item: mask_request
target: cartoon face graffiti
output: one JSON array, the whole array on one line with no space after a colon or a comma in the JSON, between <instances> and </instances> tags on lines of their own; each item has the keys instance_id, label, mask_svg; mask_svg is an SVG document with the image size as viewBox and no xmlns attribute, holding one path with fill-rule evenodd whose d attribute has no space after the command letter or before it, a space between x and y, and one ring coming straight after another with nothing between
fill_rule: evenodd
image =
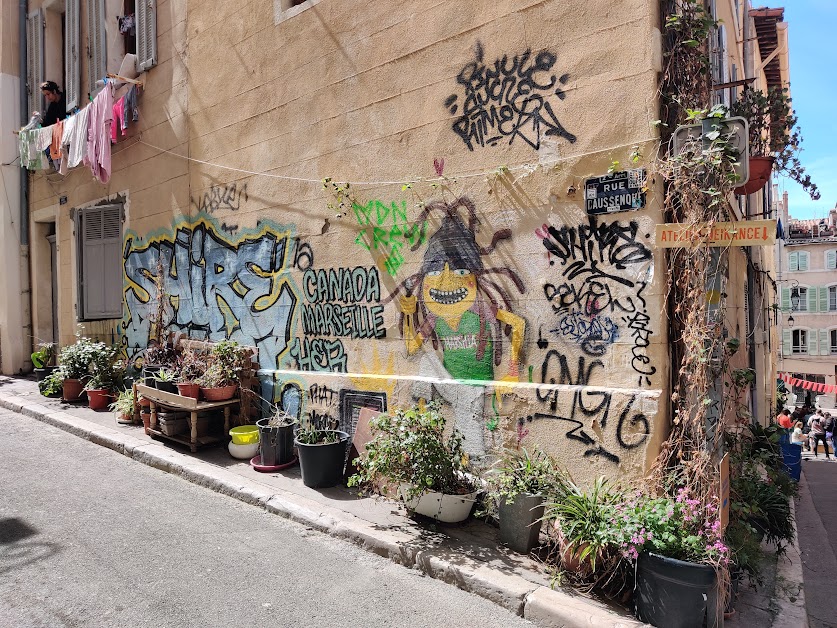
<instances>
[{"instance_id":1,"label":"cartoon face graffiti","mask_svg":"<svg viewBox=\"0 0 837 628\"><path fill-rule=\"evenodd\" d=\"M523 294L523 285L516 273L508 268L485 268L483 256L490 254L499 241L510 238L509 230L501 230L494 234L489 247L479 247L475 237L478 221L473 203L468 198L461 198L450 204L439 202L428 205L416 221L416 225L425 225L427 216L434 211L444 211L443 223L429 239L420 271L407 279L390 295L390 301L398 296L401 311L400 324L410 354L415 353L428 338L436 349L441 348L447 377L458 379L495 380L495 367L501 364L503 356L503 336L511 336L511 349L509 357L509 374L516 378L526 321L511 312L512 306L510 294L493 276L504 275L511 280L519 292ZM459 213L460 208L467 210L468 220L467 225Z\"/></svg>"}]
</instances>

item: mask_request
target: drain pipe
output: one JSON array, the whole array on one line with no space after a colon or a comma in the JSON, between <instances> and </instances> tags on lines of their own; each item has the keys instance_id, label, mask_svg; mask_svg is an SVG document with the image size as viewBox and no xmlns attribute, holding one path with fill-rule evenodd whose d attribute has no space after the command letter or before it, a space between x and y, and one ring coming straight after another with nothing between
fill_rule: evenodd
<instances>
[{"instance_id":1,"label":"drain pipe","mask_svg":"<svg viewBox=\"0 0 837 628\"><path fill-rule=\"evenodd\" d=\"M27 0L19 0L19 63L20 85L20 105L21 127L29 121L27 81L28 76L27 59L27 21L28 4ZM29 245L28 196L29 198L28 171L20 165L20 212L19 216L20 246Z\"/></svg>"}]
</instances>

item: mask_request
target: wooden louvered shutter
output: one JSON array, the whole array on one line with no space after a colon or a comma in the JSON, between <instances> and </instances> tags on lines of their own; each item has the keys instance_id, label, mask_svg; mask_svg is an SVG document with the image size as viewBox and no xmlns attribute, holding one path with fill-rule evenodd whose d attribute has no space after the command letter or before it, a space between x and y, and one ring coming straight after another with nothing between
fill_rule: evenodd
<instances>
[{"instance_id":1,"label":"wooden louvered shutter","mask_svg":"<svg viewBox=\"0 0 837 628\"><path fill-rule=\"evenodd\" d=\"M832 250L826 252L826 270L832 270L837 269L837 251Z\"/></svg>"},{"instance_id":2,"label":"wooden louvered shutter","mask_svg":"<svg viewBox=\"0 0 837 628\"><path fill-rule=\"evenodd\" d=\"M787 329L782 331L782 355L787 356L792 354L792 334L791 330Z\"/></svg>"},{"instance_id":3,"label":"wooden louvered shutter","mask_svg":"<svg viewBox=\"0 0 837 628\"><path fill-rule=\"evenodd\" d=\"M818 354L818 335L816 329L812 329L807 331L808 349L808 354L814 356Z\"/></svg>"},{"instance_id":4,"label":"wooden louvered shutter","mask_svg":"<svg viewBox=\"0 0 837 628\"><path fill-rule=\"evenodd\" d=\"M122 205L108 205L82 209L79 214L81 222L79 227L81 259L79 271L82 319L89 320L112 318L120 318L122 314L122 258L121 254L122 238L121 228L122 216Z\"/></svg>"},{"instance_id":5,"label":"wooden louvered shutter","mask_svg":"<svg viewBox=\"0 0 837 628\"><path fill-rule=\"evenodd\" d=\"M799 270L799 261L798 263L799 254L798 252L794 252L789 254L788 259L789 271L795 272Z\"/></svg>"},{"instance_id":6,"label":"wooden louvered shutter","mask_svg":"<svg viewBox=\"0 0 837 628\"><path fill-rule=\"evenodd\" d=\"M43 97L39 86L44 82L44 17L42 9L38 9L29 14L27 21L27 68L28 110L22 116L22 120L28 120L34 110L44 113L43 104Z\"/></svg>"},{"instance_id":7,"label":"wooden louvered shutter","mask_svg":"<svg viewBox=\"0 0 837 628\"><path fill-rule=\"evenodd\" d=\"M66 103L66 111L69 112L80 106L80 54L79 49L80 37L79 0L66 0L65 19L65 48L64 52L65 66L65 83L64 88Z\"/></svg>"},{"instance_id":8,"label":"wooden louvered shutter","mask_svg":"<svg viewBox=\"0 0 837 628\"><path fill-rule=\"evenodd\" d=\"M92 98L100 89L95 83L106 76L107 68L105 18L105 9L104 0L88 0L87 4L88 48L88 78L89 82L88 92Z\"/></svg>"},{"instance_id":9,"label":"wooden louvered shutter","mask_svg":"<svg viewBox=\"0 0 837 628\"><path fill-rule=\"evenodd\" d=\"M781 309L784 311L791 311L790 289L788 288L781 288Z\"/></svg>"},{"instance_id":10,"label":"wooden louvered shutter","mask_svg":"<svg viewBox=\"0 0 837 628\"><path fill-rule=\"evenodd\" d=\"M825 329L819 329L819 355L830 355L830 344L829 331Z\"/></svg>"},{"instance_id":11,"label":"wooden louvered shutter","mask_svg":"<svg viewBox=\"0 0 837 628\"><path fill-rule=\"evenodd\" d=\"M156 0L137 0L136 7L137 65L137 71L142 72L156 65L157 61L156 18Z\"/></svg>"},{"instance_id":12,"label":"wooden louvered shutter","mask_svg":"<svg viewBox=\"0 0 837 628\"><path fill-rule=\"evenodd\" d=\"M818 312L818 291L816 286L808 287L806 295L807 303L807 312L814 313Z\"/></svg>"},{"instance_id":13,"label":"wooden louvered shutter","mask_svg":"<svg viewBox=\"0 0 837 628\"><path fill-rule=\"evenodd\" d=\"M809 268L809 254L806 252L799 252L798 271L807 271Z\"/></svg>"}]
</instances>

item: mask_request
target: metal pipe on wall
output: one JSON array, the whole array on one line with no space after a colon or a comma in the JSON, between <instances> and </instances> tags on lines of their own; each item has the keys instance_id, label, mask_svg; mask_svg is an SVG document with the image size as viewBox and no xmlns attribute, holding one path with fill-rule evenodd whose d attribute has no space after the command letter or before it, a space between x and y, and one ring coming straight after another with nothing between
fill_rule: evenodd
<instances>
[{"instance_id":1,"label":"metal pipe on wall","mask_svg":"<svg viewBox=\"0 0 837 628\"><path fill-rule=\"evenodd\" d=\"M28 0L19 0L19 65L20 87L20 108L21 126L25 125L29 120L27 82L28 75L27 66L27 24ZM29 245L28 186L28 170L21 165L20 172L20 210L19 219L20 241L21 246Z\"/></svg>"}]
</instances>

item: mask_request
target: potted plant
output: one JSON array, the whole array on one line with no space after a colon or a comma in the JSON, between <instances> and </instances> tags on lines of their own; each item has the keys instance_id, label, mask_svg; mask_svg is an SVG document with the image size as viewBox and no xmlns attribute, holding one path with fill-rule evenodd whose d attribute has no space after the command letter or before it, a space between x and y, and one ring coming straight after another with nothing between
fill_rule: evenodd
<instances>
[{"instance_id":1,"label":"potted plant","mask_svg":"<svg viewBox=\"0 0 837 628\"><path fill-rule=\"evenodd\" d=\"M155 387L156 376L161 370L176 367L179 361L179 356L176 348L167 341L160 341L152 340L145 352L143 360L142 376L144 380L145 385Z\"/></svg>"},{"instance_id":2,"label":"potted plant","mask_svg":"<svg viewBox=\"0 0 837 628\"><path fill-rule=\"evenodd\" d=\"M38 382L39 391L44 397L53 398L61 397L63 384L63 376L59 368L48 375L42 380Z\"/></svg>"},{"instance_id":3,"label":"potted plant","mask_svg":"<svg viewBox=\"0 0 837 628\"><path fill-rule=\"evenodd\" d=\"M37 381L42 381L45 377L53 372L57 367L50 365L55 355L55 344L51 342L43 342L38 344L38 350L32 353L31 357Z\"/></svg>"},{"instance_id":4,"label":"potted plant","mask_svg":"<svg viewBox=\"0 0 837 628\"><path fill-rule=\"evenodd\" d=\"M539 449L530 455L526 449L518 450L505 450L494 472L488 476L489 494L498 507L500 534L500 541L516 552L527 554L537 544L544 511L545 496L558 494L558 488L564 485L563 477L552 459Z\"/></svg>"},{"instance_id":5,"label":"potted plant","mask_svg":"<svg viewBox=\"0 0 837 628\"><path fill-rule=\"evenodd\" d=\"M349 442L349 435L345 432L333 429L326 429L316 426L309 417L305 424L298 429L294 442L298 450L302 479L304 484L311 488L327 488L340 483L343 477L346 459L346 453Z\"/></svg>"},{"instance_id":6,"label":"potted plant","mask_svg":"<svg viewBox=\"0 0 837 628\"><path fill-rule=\"evenodd\" d=\"M293 459L294 435L294 430L297 424L296 418L280 409L276 408L272 416L258 420L256 424L259 429L259 450L262 466L278 466L290 463ZM307 438L307 434L303 434L303 438Z\"/></svg>"},{"instance_id":7,"label":"potted plant","mask_svg":"<svg viewBox=\"0 0 837 628\"><path fill-rule=\"evenodd\" d=\"M620 560L617 541L614 535L614 516L616 505L621 500L621 491L609 486L605 478L598 477L588 492L584 490L567 478L564 489L545 505L545 519L551 521L550 532L557 536L558 560L563 570L578 580L585 582L607 582L615 571Z\"/></svg>"},{"instance_id":8,"label":"potted plant","mask_svg":"<svg viewBox=\"0 0 837 628\"><path fill-rule=\"evenodd\" d=\"M465 520L469 516L479 491L473 478L468 473L468 457L463 448L463 435L454 428L449 436L445 436L445 421L437 404L429 404L423 409L416 407L407 410L399 409L370 421L373 436L364 453L354 461L358 472L349 479L349 486L364 486L383 495L389 494L393 486L409 511L428 516L443 522L452 523Z\"/></svg>"},{"instance_id":9,"label":"potted plant","mask_svg":"<svg viewBox=\"0 0 837 628\"><path fill-rule=\"evenodd\" d=\"M116 363L118 347L105 345L102 341L92 344L89 366L89 372L90 376L84 388L87 393L89 408L99 411L107 408L110 398L110 394L115 388L117 376Z\"/></svg>"},{"instance_id":10,"label":"potted plant","mask_svg":"<svg viewBox=\"0 0 837 628\"><path fill-rule=\"evenodd\" d=\"M59 354L60 370L62 381L63 398L67 401L74 401L79 398L84 388L84 381L90 376L90 364L99 348L97 343L77 332L75 343L62 348Z\"/></svg>"},{"instance_id":11,"label":"potted plant","mask_svg":"<svg viewBox=\"0 0 837 628\"><path fill-rule=\"evenodd\" d=\"M198 399L200 394L200 385L197 383L204 371L205 366L204 363L193 349L189 348L184 351L180 365L179 375L177 383L177 387L178 393L182 396Z\"/></svg>"},{"instance_id":12,"label":"potted plant","mask_svg":"<svg viewBox=\"0 0 837 628\"><path fill-rule=\"evenodd\" d=\"M750 165L750 177L748 183L734 190L739 194L750 194L760 189L766 184L774 165L777 171L799 183L814 201L821 197L818 189L804 169L798 157L802 140L801 133L797 125L798 119L793 113L788 88L772 87L765 93L760 90L744 89L739 100L730 107L731 115L744 117L748 122L749 127Z\"/></svg>"},{"instance_id":13,"label":"potted plant","mask_svg":"<svg viewBox=\"0 0 837 628\"><path fill-rule=\"evenodd\" d=\"M118 424L130 424L134 422L134 415L136 407L134 403L134 395L132 390L123 390L118 395L114 401L110 404L109 409L117 415L116 419Z\"/></svg>"},{"instance_id":14,"label":"potted plant","mask_svg":"<svg viewBox=\"0 0 837 628\"><path fill-rule=\"evenodd\" d=\"M244 363L246 353L246 349L238 345L236 341L223 340L214 345L208 359L209 365L199 380L201 393L207 401L220 401L230 399L234 396L240 382L240 371Z\"/></svg>"},{"instance_id":15,"label":"potted plant","mask_svg":"<svg viewBox=\"0 0 837 628\"><path fill-rule=\"evenodd\" d=\"M177 393L178 390L176 384L178 376L174 369L168 368L163 368L158 371L154 377L155 381L155 386L158 390L171 393Z\"/></svg>"}]
</instances>

